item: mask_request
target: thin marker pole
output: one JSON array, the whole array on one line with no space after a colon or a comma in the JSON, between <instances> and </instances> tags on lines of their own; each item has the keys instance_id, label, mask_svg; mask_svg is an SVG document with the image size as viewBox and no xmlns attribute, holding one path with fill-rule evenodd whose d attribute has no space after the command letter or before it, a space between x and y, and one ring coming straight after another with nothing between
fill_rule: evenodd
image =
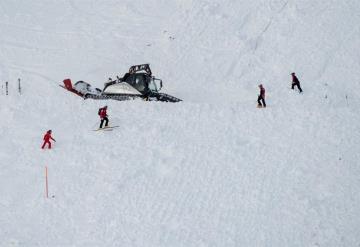
<instances>
[{"instance_id":1,"label":"thin marker pole","mask_svg":"<svg viewBox=\"0 0 360 247\"><path fill-rule=\"evenodd\" d=\"M21 89L20 78L18 78L18 89L20 96L21 94Z\"/></svg>"},{"instance_id":2,"label":"thin marker pole","mask_svg":"<svg viewBox=\"0 0 360 247\"><path fill-rule=\"evenodd\" d=\"M48 168L46 165L45 170L46 184L46 198L48 198Z\"/></svg>"}]
</instances>

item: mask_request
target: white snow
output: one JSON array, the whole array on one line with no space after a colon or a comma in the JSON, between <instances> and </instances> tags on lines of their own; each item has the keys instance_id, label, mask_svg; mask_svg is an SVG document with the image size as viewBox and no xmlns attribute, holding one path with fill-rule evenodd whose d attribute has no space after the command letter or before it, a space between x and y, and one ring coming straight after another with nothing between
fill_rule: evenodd
<instances>
[{"instance_id":1,"label":"white snow","mask_svg":"<svg viewBox=\"0 0 360 247\"><path fill-rule=\"evenodd\" d=\"M355 0L296 0L224 0L122 0L82 1L4 0L0 2L0 116L0 246L275 246L360 246L360 118L359 114L360 66L360 3ZM109 77L122 76L132 64L150 63L153 74L164 81L163 91L184 100L179 103L146 102L138 100L126 102L85 100L59 87L63 79L84 80L101 89ZM121 126L113 131L93 132L99 126L98 108L107 104L111 125ZM267 109L256 109L258 83L263 83L267 91ZM42 135L50 128L56 141L52 150L41 150ZM290 90L291 72L296 72L305 91L302 95ZM49 169L49 198L45 197L45 166ZM21 78L22 94L17 93L17 78ZM5 95L5 81L9 81L9 96Z\"/></svg>"}]
</instances>

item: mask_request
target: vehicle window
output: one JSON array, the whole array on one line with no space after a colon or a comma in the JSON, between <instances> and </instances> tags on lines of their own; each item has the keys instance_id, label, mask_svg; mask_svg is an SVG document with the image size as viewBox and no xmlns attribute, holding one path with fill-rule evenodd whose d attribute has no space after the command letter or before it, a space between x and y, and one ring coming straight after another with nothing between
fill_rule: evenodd
<instances>
[{"instance_id":1,"label":"vehicle window","mask_svg":"<svg viewBox=\"0 0 360 247\"><path fill-rule=\"evenodd\" d=\"M131 85L134 86L134 82L135 74L131 74L133 75L129 75L126 79L125 81Z\"/></svg>"},{"instance_id":2,"label":"vehicle window","mask_svg":"<svg viewBox=\"0 0 360 247\"><path fill-rule=\"evenodd\" d=\"M147 89L146 77L145 76L141 74L137 74L137 75L134 82L134 86L137 90L141 92L145 92Z\"/></svg>"},{"instance_id":3,"label":"vehicle window","mask_svg":"<svg viewBox=\"0 0 360 247\"><path fill-rule=\"evenodd\" d=\"M150 90L154 92L157 92L157 87L154 81L152 80L150 80L149 87Z\"/></svg>"}]
</instances>

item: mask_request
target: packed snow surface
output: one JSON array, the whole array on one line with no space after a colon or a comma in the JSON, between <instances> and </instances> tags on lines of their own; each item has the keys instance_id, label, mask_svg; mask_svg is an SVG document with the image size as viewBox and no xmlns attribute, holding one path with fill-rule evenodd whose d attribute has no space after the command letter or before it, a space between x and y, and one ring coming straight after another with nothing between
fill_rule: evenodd
<instances>
[{"instance_id":1,"label":"packed snow surface","mask_svg":"<svg viewBox=\"0 0 360 247\"><path fill-rule=\"evenodd\" d=\"M42 1L2 0L0 4L0 116L0 246L256 246L331 246L360 247L360 99L360 4L358 0L295 0L171 0L116 0ZM125 102L85 100L59 87L63 79L83 80L101 89L108 77L122 76L132 64L150 63L153 73L164 81L163 91L184 100L179 103L146 102L139 100ZM98 107L107 105L111 125L121 126L111 131L92 131L99 126ZM256 101L260 82L266 87L267 109L256 109ZM41 150L42 135L50 128L56 141L51 150ZM297 72L304 94L290 90L291 72ZM45 167L48 168L49 199L45 195ZM21 78L21 96L18 92L17 78ZM9 96L5 91L5 81L9 82Z\"/></svg>"}]
</instances>

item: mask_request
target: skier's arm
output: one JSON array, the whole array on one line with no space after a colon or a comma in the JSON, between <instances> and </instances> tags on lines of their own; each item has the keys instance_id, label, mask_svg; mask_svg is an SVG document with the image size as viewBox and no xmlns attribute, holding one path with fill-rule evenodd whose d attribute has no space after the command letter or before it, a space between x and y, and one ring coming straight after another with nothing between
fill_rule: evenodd
<instances>
[{"instance_id":1,"label":"skier's arm","mask_svg":"<svg viewBox=\"0 0 360 247\"><path fill-rule=\"evenodd\" d=\"M52 140L56 142L56 140L52 137L50 137Z\"/></svg>"}]
</instances>

